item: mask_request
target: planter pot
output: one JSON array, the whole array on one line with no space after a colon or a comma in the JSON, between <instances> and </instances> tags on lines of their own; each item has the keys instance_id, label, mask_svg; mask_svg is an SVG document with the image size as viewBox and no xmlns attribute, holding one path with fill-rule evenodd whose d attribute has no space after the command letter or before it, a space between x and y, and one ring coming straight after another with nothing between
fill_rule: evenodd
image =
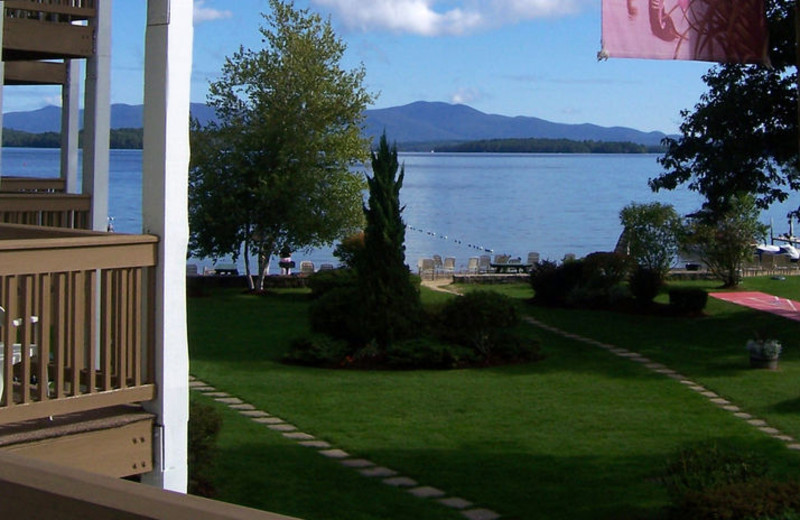
<instances>
[{"instance_id":1,"label":"planter pot","mask_svg":"<svg viewBox=\"0 0 800 520\"><path fill-rule=\"evenodd\" d=\"M777 370L778 364L778 358L767 358L752 356L750 356L750 364L751 368L755 368L773 370Z\"/></svg>"}]
</instances>

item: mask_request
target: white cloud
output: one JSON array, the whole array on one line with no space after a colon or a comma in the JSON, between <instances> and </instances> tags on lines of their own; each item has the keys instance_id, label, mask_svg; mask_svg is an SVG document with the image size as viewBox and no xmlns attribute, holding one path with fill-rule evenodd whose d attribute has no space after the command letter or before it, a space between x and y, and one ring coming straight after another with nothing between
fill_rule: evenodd
<instances>
[{"instance_id":1,"label":"white cloud","mask_svg":"<svg viewBox=\"0 0 800 520\"><path fill-rule=\"evenodd\" d=\"M538 18L566 15L577 11L586 0L463 0L459 1L431 0L374 0L367 2L360 0L312 0L313 3L330 9L342 23L349 28L366 31L375 30L389 30L400 33L410 33L426 36L457 35Z\"/></svg>"},{"instance_id":2,"label":"white cloud","mask_svg":"<svg viewBox=\"0 0 800 520\"><path fill-rule=\"evenodd\" d=\"M471 88L461 88L451 96L451 102L454 104L469 104L474 102L479 101L483 98L483 94L478 90Z\"/></svg>"},{"instance_id":3,"label":"white cloud","mask_svg":"<svg viewBox=\"0 0 800 520\"><path fill-rule=\"evenodd\" d=\"M223 19L232 18L233 14L232 11L215 9L211 7L205 7L205 0L195 0L194 7L193 18L195 23L200 23L208 21L213 21Z\"/></svg>"}]
</instances>

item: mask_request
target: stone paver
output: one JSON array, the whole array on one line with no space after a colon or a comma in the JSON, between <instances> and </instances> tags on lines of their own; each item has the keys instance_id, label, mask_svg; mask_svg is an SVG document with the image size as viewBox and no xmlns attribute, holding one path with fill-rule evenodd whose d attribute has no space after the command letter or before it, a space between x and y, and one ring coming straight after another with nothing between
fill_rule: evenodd
<instances>
[{"instance_id":1,"label":"stone paver","mask_svg":"<svg viewBox=\"0 0 800 520\"><path fill-rule=\"evenodd\" d=\"M298 442L301 446L320 449L326 449L331 447L330 443L320 440L310 440L306 441Z\"/></svg>"},{"instance_id":2,"label":"stone paver","mask_svg":"<svg viewBox=\"0 0 800 520\"><path fill-rule=\"evenodd\" d=\"M243 404L242 400L236 397L219 397L215 399L215 400L221 403L229 405L234 405Z\"/></svg>"},{"instance_id":3,"label":"stone paver","mask_svg":"<svg viewBox=\"0 0 800 520\"><path fill-rule=\"evenodd\" d=\"M417 497L422 498L432 498L443 497L447 494L445 492L439 489L428 486L422 486L409 489L408 492Z\"/></svg>"},{"instance_id":4,"label":"stone paver","mask_svg":"<svg viewBox=\"0 0 800 520\"><path fill-rule=\"evenodd\" d=\"M214 392L205 392L204 395L208 397L217 398L231 397L229 396L231 395L226 392L216 391L212 391Z\"/></svg>"},{"instance_id":5,"label":"stone paver","mask_svg":"<svg viewBox=\"0 0 800 520\"><path fill-rule=\"evenodd\" d=\"M437 500L442 504L453 509L465 509L470 507L474 504L469 501L462 498L456 497L451 497Z\"/></svg>"},{"instance_id":6,"label":"stone paver","mask_svg":"<svg viewBox=\"0 0 800 520\"><path fill-rule=\"evenodd\" d=\"M257 418L270 417L270 414L260 410L242 410L241 409L240 414L246 416L246 417Z\"/></svg>"},{"instance_id":7,"label":"stone paver","mask_svg":"<svg viewBox=\"0 0 800 520\"><path fill-rule=\"evenodd\" d=\"M392 477L398 475L397 471L393 470L389 468L379 466L376 467L358 470L360 474L366 477Z\"/></svg>"},{"instance_id":8,"label":"stone paver","mask_svg":"<svg viewBox=\"0 0 800 520\"><path fill-rule=\"evenodd\" d=\"M418 482L408 477L399 476L388 478L383 480L383 483L391 486L398 487L413 487L418 486Z\"/></svg>"},{"instance_id":9,"label":"stone paver","mask_svg":"<svg viewBox=\"0 0 800 520\"><path fill-rule=\"evenodd\" d=\"M332 458L343 459L351 456L346 452L340 449L329 449L327 450L321 450L319 453L327 457Z\"/></svg>"},{"instance_id":10,"label":"stone paver","mask_svg":"<svg viewBox=\"0 0 800 520\"><path fill-rule=\"evenodd\" d=\"M469 520L495 520L501 518L501 515L493 511L486 509L480 508L482 509L473 509L462 511L462 515Z\"/></svg>"},{"instance_id":11,"label":"stone paver","mask_svg":"<svg viewBox=\"0 0 800 520\"><path fill-rule=\"evenodd\" d=\"M280 424L285 422L283 419L276 417L269 416L271 417L258 417L251 419L255 422L261 424Z\"/></svg>"},{"instance_id":12,"label":"stone paver","mask_svg":"<svg viewBox=\"0 0 800 520\"><path fill-rule=\"evenodd\" d=\"M347 459L341 461L342 465L347 467L358 468L363 468L375 466L374 462L364 459Z\"/></svg>"},{"instance_id":13,"label":"stone paver","mask_svg":"<svg viewBox=\"0 0 800 520\"><path fill-rule=\"evenodd\" d=\"M751 419L747 421L750 425L757 426L757 427L762 426L767 426L767 425L766 421L759 419Z\"/></svg>"},{"instance_id":14,"label":"stone paver","mask_svg":"<svg viewBox=\"0 0 800 520\"><path fill-rule=\"evenodd\" d=\"M268 424L267 426L270 430L282 432L294 431L298 429L296 426L286 423L282 424Z\"/></svg>"},{"instance_id":15,"label":"stone paver","mask_svg":"<svg viewBox=\"0 0 800 520\"><path fill-rule=\"evenodd\" d=\"M296 440L302 440L306 441L315 439L314 435L302 432L296 431L294 432L289 432L283 433L283 436L289 439Z\"/></svg>"},{"instance_id":16,"label":"stone paver","mask_svg":"<svg viewBox=\"0 0 800 520\"><path fill-rule=\"evenodd\" d=\"M241 403L243 404L238 404L230 405L230 408L237 410L256 410L255 406L251 404L247 403Z\"/></svg>"}]
</instances>

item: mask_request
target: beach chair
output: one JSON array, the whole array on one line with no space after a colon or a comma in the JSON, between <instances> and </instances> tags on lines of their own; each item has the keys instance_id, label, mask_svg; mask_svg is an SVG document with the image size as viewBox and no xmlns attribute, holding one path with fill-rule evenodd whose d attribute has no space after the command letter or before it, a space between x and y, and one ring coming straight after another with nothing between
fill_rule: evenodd
<instances>
[{"instance_id":1,"label":"beach chair","mask_svg":"<svg viewBox=\"0 0 800 520\"><path fill-rule=\"evenodd\" d=\"M199 273L197 264L187 264L186 267L186 275L189 276L198 276Z\"/></svg>"},{"instance_id":2,"label":"beach chair","mask_svg":"<svg viewBox=\"0 0 800 520\"><path fill-rule=\"evenodd\" d=\"M497 254L499 255L495 255L493 264L504 264L509 263L510 257L510 255L504 254Z\"/></svg>"},{"instance_id":3,"label":"beach chair","mask_svg":"<svg viewBox=\"0 0 800 520\"><path fill-rule=\"evenodd\" d=\"M445 257L442 270L445 273L449 273L450 275L454 274L455 270L455 266L456 260L454 257Z\"/></svg>"},{"instance_id":4,"label":"beach chair","mask_svg":"<svg viewBox=\"0 0 800 520\"><path fill-rule=\"evenodd\" d=\"M309 261L301 261L300 266L300 276L308 276L315 273L315 267L313 262Z\"/></svg>"},{"instance_id":5,"label":"beach chair","mask_svg":"<svg viewBox=\"0 0 800 520\"><path fill-rule=\"evenodd\" d=\"M443 269L443 264L442 257L439 255L433 255L434 267L434 269L438 271L442 269Z\"/></svg>"},{"instance_id":6,"label":"beach chair","mask_svg":"<svg viewBox=\"0 0 800 520\"><path fill-rule=\"evenodd\" d=\"M333 270L335 269L333 264L327 263L325 263L320 265L320 271L326 271Z\"/></svg>"},{"instance_id":7,"label":"beach chair","mask_svg":"<svg viewBox=\"0 0 800 520\"><path fill-rule=\"evenodd\" d=\"M470 274L477 274L479 270L479 258L477 257L471 257L468 259L467 272Z\"/></svg>"},{"instance_id":8,"label":"beach chair","mask_svg":"<svg viewBox=\"0 0 800 520\"><path fill-rule=\"evenodd\" d=\"M488 255L482 255L479 257L478 272L481 273L488 273L491 269L491 257Z\"/></svg>"},{"instance_id":9,"label":"beach chair","mask_svg":"<svg viewBox=\"0 0 800 520\"><path fill-rule=\"evenodd\" d=\"M527 264L533 265L537 264L540 260L540 254L537 252L529 252L527 256Z\"/></svg>"},{"instance_id":10,"label":"beach chair","mask_svg":"<svg viewBox=\"0 0 800 520\"><path fill-rule=\"evenodd\" d=\"M435 279L436 274L435 263L434 259L426 258L422 258L418 260L418 273L421 278L425 279L426 274L430 275L431 280Z\"/></svg>"}]
</instances>

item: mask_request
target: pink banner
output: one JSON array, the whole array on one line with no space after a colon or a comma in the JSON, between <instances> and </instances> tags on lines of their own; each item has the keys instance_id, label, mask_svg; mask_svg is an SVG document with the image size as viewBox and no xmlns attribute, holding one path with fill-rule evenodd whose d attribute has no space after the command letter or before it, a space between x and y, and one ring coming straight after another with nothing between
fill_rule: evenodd
<instances>
[{"instance_id":1,"label":"pink banner","mask_svg":"<svg viewBox=\"0 0 800 520\"><path fill-rule=\"evenodd\" d=\"M603 48L599 57L612 57L750 63L767 63L767 37L764 0L602 0L602 28Z\"/></svg>"}]
</instances>

